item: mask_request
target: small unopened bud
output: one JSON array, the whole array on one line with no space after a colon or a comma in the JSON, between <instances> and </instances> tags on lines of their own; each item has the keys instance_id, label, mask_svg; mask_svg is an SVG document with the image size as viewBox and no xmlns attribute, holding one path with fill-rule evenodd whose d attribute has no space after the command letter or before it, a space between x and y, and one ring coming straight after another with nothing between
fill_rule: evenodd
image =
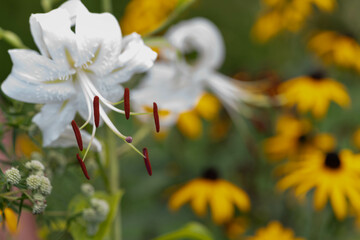
<instances>
[{"instance_id":1,"label":"small unopened bud","mask_svg":"<svg viewBox=\"0 0 360 240\"><path fill-rule=\"evenodd\" d=\"M129 136L125 138L126 142L128 143L132 143L133 139L131 136Z\"/></svg>"},{"instance_id":2,"label":"small unopened bud","mask_svg":"<svg viewBox=\"0 0 360 240\"><path fill-rule=\"evenodd\" d=\"M40 192L45 195L50 195L51 191L52 191L52 187L50 181L47 177L43 176L39 179L41 180L40 185Z\"/></svg>"},{"instance_id":3,"label":"small unopened bud","mask_svg":"<svg viewBox=\"0 0 360 240\"><path fill-rule=\"evenodd\" d=\"M31 160L31 161L26 163L25 166L28 169L36 172L39 171L44 171L44 166L40 161L36 160Z\"/></svg>"},{"instance_id":4,"label":"small unopened bud","mask_svg":"<svg viewBox=\"0 0 360 240\"><path fill-rule=\"evenodd\" d=\"M33 206L33 214L39 214L43 212L44 212L44 211L47 206L45 202L39 201L40 202L35 202Z\"/></svg>"},{"instance_id":5,"label":"small unopened bud","mask_svg":"<svg viewBox=\"0 0 360 240\"><path fill-rule=\"evenodd\" d=\"M91 200L91 204L94 210L96 211L97 215L97 220L100 222L104 221L106 218L109 212L109 207L108 203L104 200L94 198L92 199Z\"/></svg>"},{"instance_id":6,"label":"small unopened bud","mask_svg":"<svg viewBox=\"0 0 360 240\"><path fill-rule=\"evenodd\" d=\"M5 171L5 174L7 182L13 185L19 183L21 179L21 176L19 170L13 167Z\"/></svg>"},{"instance_id":7,"label":"small unopened bud","mask_svg":"<svg viewBox=\"0 0 360 240\"><path fill-rule=\"evenodd\" d=\"M88 197L94 196L93 195L95 191L94 188L91 184L85 183L81 185L81 189L82 193Z\"/></svg>"},{"instance_id":8,"label":"small unopened bud","mask_svg":"<svg viewBox=\"0 0 360 240\"><path fill-rule=\"evenodd\" d=\"M41 176L35 175L31 175L26 179L26 183L29 189L32 190L36 190L40 187L41 183Z\"/></svg>"}]
</instances>

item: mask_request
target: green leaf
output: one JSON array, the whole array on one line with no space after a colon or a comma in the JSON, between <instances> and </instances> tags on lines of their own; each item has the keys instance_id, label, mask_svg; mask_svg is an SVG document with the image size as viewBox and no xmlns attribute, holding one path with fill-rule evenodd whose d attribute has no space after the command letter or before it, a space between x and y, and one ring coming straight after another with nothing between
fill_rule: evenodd
<instances>
[{"instance_id":1,"label":"green leaf","mask_svg":"<svg viewBox=\"0 0 360 240\"><path fill-rule=\"evenodd\" d=\"M18 214L17 225L15 226L19 226L19 223L22 210L24 199L25 199L27 198L25 194L22 194L22 195L19 206L18 210Z\"/></svg>"},{"instance_id":2,"label":"green leaf","mask_svg":"<svg viewBox=\"0 0 360 240\"><path fill-rule=\"evenodd\" d=\"M109 208L110 210L106 220L99 225L99 229L95 236L91 236L87 235L86 224L84 220L80 217L75 221L71 222L70 227L70 232L75 240L103 240L107 235L118 211L119 202L124 192L120 191L115 194L111 195L101 192L96 192L93 197L104 200L109 204ZM75 214L80 212L86 208L90 207L89 199L82 195L78 195L71 201L69 205L69 209L71 213Z\"/></svg>"},{"instance_id":3,"label":"green leaf","mask_svg":"<svg viewBox=\"0 0 360 240\"><path fill-rule=\"evenodd\" d=\"M213 240L211 234L206 227L199 223L195 222L192 222L187 224L182 228L173 232L166 234L163 235L154 239L155 240L179 240L183 239L202 240Z\"/></svg>"}]
</instances>

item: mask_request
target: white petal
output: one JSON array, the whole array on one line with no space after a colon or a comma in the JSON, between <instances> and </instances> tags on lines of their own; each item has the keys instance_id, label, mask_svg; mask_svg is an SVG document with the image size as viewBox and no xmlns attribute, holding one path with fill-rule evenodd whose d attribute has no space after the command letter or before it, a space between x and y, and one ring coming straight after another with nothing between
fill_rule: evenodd
<instances>
[{"instance_id":1,"label":"white petal","mask_svg":"<svg viewBox=\"0 0 360 240\"><path fill-rule=\"evenodd\" d=\"M196 18L191 20L181 22L173 27L167 32L166 37L171 44L177 48L184 52L195 50L199 53L198 67L200 68L216 69L221 66L223 62L225 53L225 49L223 39L221 34L219 30L213 23L206 19L202 18Z\"/></svg>"},{"instance_id":2,"label":"white petal","mask_svg":"<svg viewBox=\"0 0 360 240\"><path fill-rule=\"evenodd\" d=\"M47 146L52 147L61 147L65 148L68 147L77 146L77 142L72 128L69 124L65 129L63 133L59 136L59 138L55 140L50 144ZM80 132L81 134L83 143L85 147L88 145L91 139L91 134L90 134L85 131L81 130ZM101 152L102 148L101 143L95 137L92 142L91 149L98 152Z\"/></svg>"},{"instance_id":3,"label":"white petal","mask_svg":"<svg viewBox=\"0 0 360 240\"><path fill-rule=\"evenodd\" d=\"M82 12L76 16L76 36L79 52L81 56L82 62L77 63L81 65L85 64L84 60L88 61L92 58L94 62L88 68L98 75L105 75L111 72L114 68L121 49L121 33L119 24L115 17L108 13L97 14L86 12Z\"/></svg>"},{"instance_id":4,"label":"white petal","mask_svg":"<svg viewBox=\"0 0 360 240\"><path fill-rule=\"evenodd\" d=\"M84 6L80 0L68 0L59 7L60 8L66 10L69 14L69 16L71 20L71 25L75 25L77 15L84 12L88 12L88 11L85 6Z\"/></svg>"},{"instance_id":5,"label":"white petal","mask_svg":"<svg viewBox=\"0 0 360 240\"><path fill-rule=\"evenodd\" d=\"M49 84L41 83L37 83L32 81L28 81L22 76L20 76L12 72L2 84L1 88L4 93L8 96L14 99L25 102L32 103L38 103L42 104L49 103L55 103L62 102L72 97L76 92L71 82L72 81L65 81L58 83L47 83Z\"/></svg>"},{"instance_id":6,"label":"white petal","mask_svg":"<svg viewBox=\"0 0 360 240\"><path fill-rule=\"evenodd\" d=\"M168 124L173 124L179 114L185 111L188 111L194 108L199 98L203 94L203 89L202 85L198 83L188 84L188 79L178 73L173 65L169 64L156 63L142 82L135 90L131 92L132 96L131 97L132 104L137 111L143 111L143 106L152 106L152 102L156 102L159 109L167 110L170 111Z\"/></svg>"},{"instance_id":7,"label":"white petal","mask_svg":"<svg viewBox=\"0 0 360 240\"><path fill-rule=\"evenodd\" d=\"M74 118L76 111L74 105L71 101L64 104L62 103L52 104L48 104L44 105L40 112L36 115L34 117L32 121L38 125L42 132L43 136L43 146L48 146L54 141L59 138L66 128L66 127L70 126L71 122Z\"/></svg>"},{"instance_id":8,"label":"white petal","mask_svg":"<svg viewBox=\"0 0 360 240\"><path fill-rule=\"evenodd\" d=\"M52 60L39 54L35 51L31 50L19 49L8 50L13 64L12 73L16 74L19 78L22 77L27 81L32 81L36 82L58 80L64 80L76 72L74 69L69 70L68 68L58 64Z\"/></svg>"},{"instance_id":9,"label":"white petal","mask_svg":"<svg viewBox=\"0 0 360 240\"><path fill-rule=\"evenodd\" d=\"M77 58L78 56L75 38L75 33L71 29L71 17L68 11L59 8L44 14L32 14L30 18L30 22L31 30L33 37L40 51L44 56L51 57L56 63L64 66L70 68L69 61L65 51L69 52L73 61L78 62Z\"/></svg>"},{"instance_id":10,"label":"white petal","mask_svg":"<svg viewBox=\"0 0 360 240\"><path fill-rule=\"evenodd\" d=\"M123 50L121 54L118 59L118 65L116 69L108 76L104 79L106 84L111 85L120 83L125 82L131 78L135 73L140 73L144 72L148 70L152 67L157 56L157 54L148 47L144 43L139 34L134 33L127 36L123 39Z\"/></svg>"}]
</instances>

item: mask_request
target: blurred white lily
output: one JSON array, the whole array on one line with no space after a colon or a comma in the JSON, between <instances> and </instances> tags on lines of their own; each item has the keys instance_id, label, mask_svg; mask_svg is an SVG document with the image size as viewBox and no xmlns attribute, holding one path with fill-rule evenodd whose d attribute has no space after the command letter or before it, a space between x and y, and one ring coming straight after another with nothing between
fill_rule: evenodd
<instances>
[{"instance_id":1,"label":"blurred white lily","mask_svg":"<svg viewBox=\"0 0 360 240\"><path fill-rule=\"evenodd\" d=\"M137 89L132 91L134 103L138 110L142 110L147 108L147 102L150 97L154 98L160 109L167 114L161 114L162 126L169 126L177 122L179 114L193 109L206 89L210 89L221 101L228 110L233 113L241 113L247 116L251 115L249 109L244 103L248 103L261 105L268 103L265 96L254 94L243 88L240 82L217 72L217 69L222 65L225 54L224 42L221 34L219 30L213 23L206 19L202 18L197 18L182 22L169 29L165 37L170 46L164 46L160 47L160 59L149 72ZM186 59L186 55L193 52L197 54L195 61L192 63Z\"/></svg>"},{"instance_id":2,"label":"blurred white lily","mask_svg":"<svg viewBox=\"0 0 360 240\"><path fill-rule=\"evenodd\" d=\"M139 35L134 33L123 38L116 18L108 13L95 14L89 12L80 0L69 0L56 9L44 14L33 14L30 18L31 33L41 54L32 50L18 49L9 51L13 64L12 72L3 83L1 87L3 92L10 97L20 101L31 103L44 104L40 112L32 119L43 132L43 146L65 146L66 139L69 139L69 127L77 112L86 120L80 129L89 123L93 123L92 117L94 114L93 99L97 96L100 103L97 109L102 120L117 135L125 141L127 137L118 131L107 115L107 111L112 110L124 114L123 110L118 109L114 105L119 103L124 90L120 84L130 79L134 73L147 71L152 66L157 54L145 45ZM75 144L75 139L73 135L70 143ZM94 138L95 126L90 141ZM85 141L88 137L84 135Z\"/></svg>"}]
</instances>

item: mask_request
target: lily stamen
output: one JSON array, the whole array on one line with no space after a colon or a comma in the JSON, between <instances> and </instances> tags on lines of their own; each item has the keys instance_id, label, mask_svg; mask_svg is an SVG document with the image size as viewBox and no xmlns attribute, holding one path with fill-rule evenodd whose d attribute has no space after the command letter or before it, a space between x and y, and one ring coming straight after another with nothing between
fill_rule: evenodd
<instances>
[{"instance_id":1,"label":"lily stamen","mask_svg":"<svg viewBox=\"0 0 360 240\"><path fill-rule=\"evenodd\" d=\"M73 119L71 123L71 124L76 138L79 149L81 152L83 149L83 144L81 135L80 130L75 121Z\"/></svg>"},{"instance_id":2,"label":"lily stamen","mask_svg":"<svg viewBox=\"0 0 360 240\"><path fill-rule=\"evenodd\" d=\"M129 89L127 88L125 88L124 95L124 105L125 115L126 119L129 119L130 115L130 104Z\"/></svg>"},{"instance_id":3,"label":"lily stamen","mask_svg":"<svg viewBox=\"0 0 360 240\"><path fill-rule=\"evenodd\" d=\"M151 175L152 177L152 171L151 164L149 159L148 152L147 148L143 148L143 152L145 165L148 173L150 177Z\"/></svg>"},{"instance_id":4,"label":"lily stamen","mask_svg":"<svg viewBox=\"0 0 360 240\"><path fill-rule=\"evenodd\" d=\"M159 117L157 104L154 101L153 104L153 112L154 120L156 128L156 132L159 132L160 130L160 126Z\"/></svg>"},{"instance_id":5,"label":"lily stamen","mask_svg":"<svg viewBox=\"0 0 360 240\"><path fill-rule=\"evenodd\" d=\"M86 166L84 163L83 159L81 158L79 154L76 155L78 161L85 176L89 181L90 179L90 178L87 171Z\"/></svg>"},{"instance_id":6,"label":"lily stamen","mask_svg":"<svg viewBox=\"0 0 360 240\"><path fill-rule=\"evenodd\" d=\"M99 114L99 97L97 96L95 96L93 101L94 117L94 122L97 129L99 125L100 112Z\"/></svg>"}]
</instances>

